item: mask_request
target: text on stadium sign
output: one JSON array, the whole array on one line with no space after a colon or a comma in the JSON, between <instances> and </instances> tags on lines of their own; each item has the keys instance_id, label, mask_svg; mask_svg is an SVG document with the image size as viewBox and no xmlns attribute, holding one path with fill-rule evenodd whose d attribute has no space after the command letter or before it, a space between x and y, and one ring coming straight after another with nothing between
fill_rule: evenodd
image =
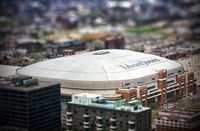
<instances>
[{"instance_id":1,"label":"text on stadium sign","mask_svg":"<svg viewBox=\"0 0 200 131\"><path fill-rule=\"evenodd\" d=\"M128 69L141 66L148 65L155 63L161 60L155 58L154 59L146 60L144 61L140 60L133 63L129 63L120 65L119 66L125 69Z\"/></svg>"}]
</instances>

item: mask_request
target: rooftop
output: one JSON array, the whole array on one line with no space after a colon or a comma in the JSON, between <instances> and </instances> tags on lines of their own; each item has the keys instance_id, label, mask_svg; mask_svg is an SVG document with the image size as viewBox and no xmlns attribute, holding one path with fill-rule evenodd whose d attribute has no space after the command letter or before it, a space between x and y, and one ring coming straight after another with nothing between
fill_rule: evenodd
<instances>
[{"instance_id":1,"label":"rooftop","mask_svg":"<svg viewBox=\"0 0 200 131\"><path fill-rule=\"evenodd\" d=\"M15 75L16 70L20 68L19 66L15 66L5 65L0 65L0 77L4 77L13 76Z\"/></svg>"},{"instance_id":2,"label":"rooftop","mask_svg":"<svg viewBox=\"0 0 200 131\"><path fill-rule=\"evenodd\" d=\"M53 85L57 85L55 83L40 81L39 80L38 84L29 86L29 87L24 86L20 86L14 85L10 80L9 82L1 81L0 84L0 90L1 88L4 89L12 90L25 91L30 91L39 89L48 87Z\"/></svg>"},{"instance_id":3,"label":"rooftop","mask_svg":"<svg viewBox=\"0 0 200 131\"><path fill-rule=\"evenodd\" d=\"M84 93L78 93L80 94L76 94L75 96L79 97L83 97L94 98L102 96L98 94L94 94Z\"/></svg>"},{"instance_id":4,"label":"rooftop","mask_svg":"<svg viewBox=\"0 0 200 131\"><path fill-rule=\"evenodd\" d=\"M83 81L95 82L102 81L109 81L128 80L140 78L150 75L154 75L158 73L158 70L165 68L165 69L170 70L177 68L182 68L182 66L178 63L158 56L137 52L126 50L109 49L111 50L102 50L69 56L48 60L37 63L21 68L16 72L19 74L27 75L39 77L64 80Z\"/></svg>"},{"instance_id":5,"label":"rooftop","mask_svg":"<svg viewBox=\"0 0 200 131\"><path fill-rule=\"evenodd\" d=\"M140 112L146 110L151 108L145 107L143 107L141 101L137 100L134 100L127 102L122 99L121 98L112 100L113 99L107 99L102 95L93 94L85 93L82 93L78 94L73 94L72 97L72 101L68 103L78 104L82 105L98 107L102 108L113 109L126 111L135 112Z\"/></svg>"}]
</instances>

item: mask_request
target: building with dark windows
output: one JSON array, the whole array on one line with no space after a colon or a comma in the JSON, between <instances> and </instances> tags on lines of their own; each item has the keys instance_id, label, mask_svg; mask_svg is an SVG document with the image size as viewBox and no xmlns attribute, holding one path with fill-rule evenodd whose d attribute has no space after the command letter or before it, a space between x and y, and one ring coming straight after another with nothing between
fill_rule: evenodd
<instances>
[{"instance_id":1,"label":"building with dark windows","mask_svg":"<svg viewBox=\"0 0 200 131\"><path fill-rule=\"evenodd\" d=\"M83 131L95 131L93 130L100 131L150 131L151 129L151 109L147 107L143 107L141 102L137 100L129 101L130 102L123 101L125 100L120 97L122 96L117 94L102 96L102 95L82 93L80 94L76 94L72 95L72 101L67 103L67 110L65 114L65 118L64 116L62 122L63 128L64 128L68 131L82 130Z\"/></svg>"},{"instance_id":2,"label":"building with dark windows","mask_svg":"<svg viewBox=\"0 0 200 131\"><path fill-rule=\"evenodd\" d=\"M78 40L71 40L65 39L62 39L55 41L51 43L47 44L47 52L51 54L52 55L64 55L66 50L81 51L86 49L86 43L82 41Z\"/></svg>"},{"instance_id":3,"label":"building with dark windows","mask_svg":"<svg viewBox=\"0 0 200 131\"><path fill-rule=\"evenodd\" d=\"M105 40L105 48L108 49L124 49L125 43L124 37L122 36L113 36L111 37L107 37Z\"/></svg>"},{"instance_id":4,"label":"building with dark windows","mask_svg":"<svg viewBox=\"0 0 200 131\"><path fill-rule=\"evenodd\" d=\"M13 129L17 130L17 129L21 130L30 131L60 131L61 116L60 101L60 84L53 84L45 82L38 82L38 80L31 77L24 76L20 76L12 79L12 83L10 82L1 82L0 89L0 130L8 130Z\"/></svg>"}]
</instances>

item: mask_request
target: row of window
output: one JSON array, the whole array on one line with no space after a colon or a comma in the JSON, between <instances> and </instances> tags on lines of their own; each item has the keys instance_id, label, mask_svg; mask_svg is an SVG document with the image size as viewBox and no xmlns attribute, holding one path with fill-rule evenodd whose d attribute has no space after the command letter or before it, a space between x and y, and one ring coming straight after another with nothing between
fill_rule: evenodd
<instances>
[{"instance_id":1,"label":"row of window","mask_svg":"<svg viewBox=\"0 0 200 131\"><path fill-rule=\"evenodd\" d=\"M183 123L179 121L180 122L166 121L159 121L158 119L157 124L167 125L168 126L173 126L186 127L190 127L190 124L186 123Z\"/></svg>"},{"instance_id":2,"label":"row of window","mask_svg":"<svg viewBox=\"0 0 200 131\"><path fill-rule=\"evenodd\" d=\"M149 116L148 118L148 112L138 113L137 114L127 113L116 112L111 110L107 111L103 111L93 108L90 109L88 108L75 107L68 105L67 111L69 112L73 112L73 115L69 115L68 119L72 119L73 121L74 126L80 126L77 124L79 124L83 121L91 122L89 123L98 122L98 118L97 120L96 115L101 116L103 120L101 121L104 121L99 123L105 123L109 124L106 126L110 126L110 124L115 125L111 122L110 118L116 119L113 121L117 121L114 123L117 124L119 126L121 125L120 121L124 120L124 122L128 122L128 120L134 121L138 121L136 122L140 123L136 126L140 126L141 129L147 129L145 128L149 126L150 129L150 125L148 122L150 118ZM86 120L84 117L79 117L86 113L89 114L89 118L88 116ZM128 127L125 125L123 125L127 123L123 123L122 127ZM78 118L77 120L77 116L79 116ZM67 115L68 117L68 114ZM119 118L121 119L118 119Z\"/></svg>"}]
</instances>

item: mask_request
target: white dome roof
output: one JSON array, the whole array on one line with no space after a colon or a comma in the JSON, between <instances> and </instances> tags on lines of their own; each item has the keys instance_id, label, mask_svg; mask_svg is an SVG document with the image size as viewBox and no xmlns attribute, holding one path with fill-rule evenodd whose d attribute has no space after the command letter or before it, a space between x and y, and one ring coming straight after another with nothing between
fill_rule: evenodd
<instances>
[{"instance_id":1,"label":"white dome roof","mask_svg":"<svg viewBox=\"0 0 200 131\"><path fill-rule=\"evenodd\" d=\"M27 66L17 70L17 75L28 75L42 79L54 81L61 83L61 87L66 87L82 89L82 88L91 89L96 89L115 88L119 87L120 83L128 81L134 85L136 85L139 79L141 82L141 78L143 78L147 81L149 80L144 78L150 76L157 78L157 74L160 69L164 69L171 70L178 68L182 68L182 66L178 63L158 56L131 51L127 50L122 50L113 49L109 50L102 50L80 54L78 55L68 56L44 61Z\"/></svg>"}]
</instances>

